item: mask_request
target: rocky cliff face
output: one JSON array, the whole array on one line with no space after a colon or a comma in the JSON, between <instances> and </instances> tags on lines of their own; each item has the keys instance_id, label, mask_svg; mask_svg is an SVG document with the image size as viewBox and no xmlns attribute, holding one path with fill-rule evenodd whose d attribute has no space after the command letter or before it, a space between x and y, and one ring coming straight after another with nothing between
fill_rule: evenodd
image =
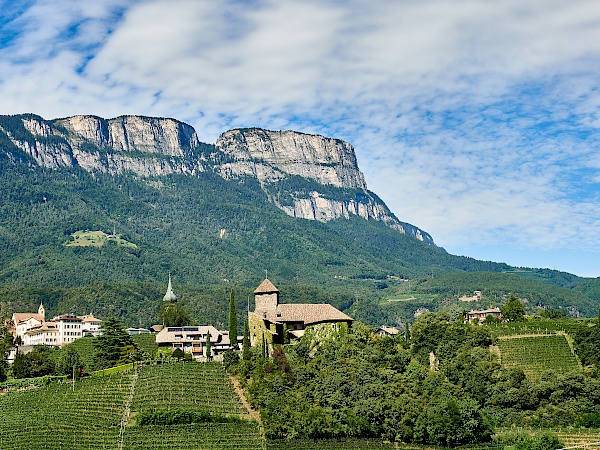
<instances>
[{"instance_id":1,"label":"rocky cliff face","mask_svg":"<svg viewBox=\"0 0 600 450\"><path fill-rule=\"evenodd\" d=\"M49 121L33 115L18 116L0 116L0 134L4 133L13 144L31 157L38 165L51 168L79 166L89 172L98 171L113 174L129 172L142 177L158 176L179 173L193 175L210 169L229 180L248 175L257 178L272 202L292 217L323 221L357 215L369 220L381 221L390 227L432 244L432 238L426 233L411 225L399 221L381 200L368 191L363 175L358 167L354 150L350 144L340 140L290 131L268 131L256 128L231 130L222 134L207 153L192 127L175 119L124 116L107 120L96 116L81 115Z\"/></svg>"},{"instance_id":2,"label":"rocky cliff face","mask_svg":"<svg viewBox=\"0 0 600 450\"><path fill-rule=\"evenodd\" d=\"M267 181L271 182L279 180L289 175L295 175L315 181L320 184L338 187L366 189L364 177L358 168L354 150L350 144L340 140L290 131L268 131L260 129L238 129L225 132L217 140L216 147L225 154L231 156L234 161L220 166L219 171L225 177L237 176L242 174L255 176L262 182Z\"/></svg>"}]
</instances>

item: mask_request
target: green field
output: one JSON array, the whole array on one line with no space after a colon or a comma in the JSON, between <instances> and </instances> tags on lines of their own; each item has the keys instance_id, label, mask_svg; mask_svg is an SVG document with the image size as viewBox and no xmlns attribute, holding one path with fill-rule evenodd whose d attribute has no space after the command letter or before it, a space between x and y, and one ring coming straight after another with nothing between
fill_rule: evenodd
<instances>
[{"instance_id":1,"label":"green field","mask_svg":"<svg viewBox=\"0 0 600 450\"><path fill-rule=\"evenodd\" d=\"M153 450L220 449L259 450L265 447L258 423L250 420L222 367L215 363L170 363L153 366L142 366L137 373L132 371L120 372L104 376L86 378L73 384L56 383L22 392L13 391L0 397L0 448L15 450L38 450L53 448L63 448L73 450L108 449L142 449ZM172 426L138 426L135 420L136 413L144 409L165 410L176 407L187 410L199 410L243 418L239 423L206 423Z\"/></svg>"},{"instance_id":2,"label":"green field","mask_svg":"<svg viewBox=\"0 0 600 450\"><path fill-rule=\"evenodd\" d=\"M517 368L523 370L528 379L535 381L540 380L543 373L550 370L559 373L565 373L582 370L578 360L573 353L565 335L561 334L541 335L517 337L503 337L498 340L502 366L509 368Z\"/></svg>"},{"instance_id":3,"label":"green field","mask_svg":"<svg viewBox=\"0 0 600 450\"><path fill-rule=\"evenodd\" d=\"M70 240L64 245L70 247L100 247L109 242L114 242L116 245L131 248L137 248L137 245L126 240L117 235L111 234L110 236L102 231L89 231L78 231L71 234Z\"/></svg>"}]
</instances>

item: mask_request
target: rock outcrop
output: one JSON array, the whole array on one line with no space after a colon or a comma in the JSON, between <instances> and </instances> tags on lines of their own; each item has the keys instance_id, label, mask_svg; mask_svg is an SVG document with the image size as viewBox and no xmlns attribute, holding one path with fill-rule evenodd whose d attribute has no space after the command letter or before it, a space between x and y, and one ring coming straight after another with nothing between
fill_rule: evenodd
<instances>
[{"instance_id":1,"label":"rock outcrop","mask_svg":"<svg viewBox=\"0 0 600 450\"><path fill-rule=\"evenodd\" d=\"M434 244L432 238L426 233L410 224L400 222L381 200L368 191L363 174L358 167L354 150L350 144L341 140L291 131L269 131L255 128L230 130L221 135L214 146L201 143L193 127L174 119L133 116L123 116L107 120L96 116L81 115L48 121L34 115L0 116L0 129L14 145L27 154L39 166L55 168L78 166L87 171L113 174L132 173L141 177L161 176L176 173L194 175L210 169L226 179L236 179L246 176L255 177L271 201L290 216L312 220L326 221L355 215L370 220L380 221L392 228L426 242Z\"/></svg>"},{"instance_id":2,"label":"rock outcrop","mask_svg":"<svg viewBox=\"0 0 600 450\"><path fill-rule=\"evenodd\" d=\"M217 139L216 146L223 153L232 157L233 161L219 166L219 173L226 177L237 176L242 174L255 176L261 181L277 181L288 175L295 175L315 181L320 184L338 187L366 189L364 177L358 168L354 150L351 145L341 140L291 131L270 131L254 128L230 130L224 133Z\"/></svg>"}]
</instances>

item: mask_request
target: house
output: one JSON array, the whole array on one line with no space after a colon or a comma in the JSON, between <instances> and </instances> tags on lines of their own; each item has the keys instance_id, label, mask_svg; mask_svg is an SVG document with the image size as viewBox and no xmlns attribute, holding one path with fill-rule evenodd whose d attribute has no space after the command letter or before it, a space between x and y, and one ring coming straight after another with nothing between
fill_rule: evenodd
<instances>
[{"instance_id":1,"label":"house","mask_svg":"<svg viewBox=\"0 0 600 450\"><path fill-rule=\"evenodd\" d=\"M384 336L389 336L394 337L398 335L399 331L399 330L394 327L392 327L382 326L375 331L375 335L383 337Z\"/></svg>"},{"instance_id":2,"label":"house","mask_svg":"<svg viewBox=\"0 0 600 450\"><path fill-rule=\"evenodd\" d=\"M102 320L95 318L92 313L91 315L84 315L82 318L82 330L83 336L99 336L103 334L103 330L101 328Z\"/></svg>"},{"instance_id":3,"label":"house","mask_svg":"<svg viewBox=\"0 0 600 450\"><path fill-rule=\"evenodd\" d=\"M463 296L458 299L461 301L468 302L475 301L477 302L482 300L482 291L480 290L475 290L472 296Z\"/></svg>"},{"instance_id":4,"label":"house","mask_svg":"<svg viewBox=\"0 0 600 450\"><path fill-rule=\"evenodd\" d=\"M79 338L83 337L82 322L82 318L71 314L65 314L54 317L52 320L56 325L58 332L58 345L62 346L72 342Z\"/></svg>"},{"instance_id":5,"label":"house","mask_svg":"<svg viewBox=\"0 0 600 450\"><path fill-rule=\"evenodd\" d=\"M41 326L45 320L45 309L42 303L39 307L37 313L13 313L11 321L13 329L13 333L15 337L20 337L24 345L24 336L27 331L33 328Z\"/></svg>"},{"instance_id":6,"label":"house","mask_svg":"<svg viewBox=\"0 0 600 450\"><path fill-rule=\"evenodd\" d=\"M125 330L129 333L127 334L133 335L150 333L152 332L148 329L144 328L128 328Z\"/></svg>"},{"instance_id":7,"label":"house","mask_svg":"<svg viewBox=\"0 0 600 450\"><path fill-rule=\"evenodd\" d=\"M217 359L223 353L231 348L228 331L221 331L212 326L186 326L184 327L164 327L161 331L156 334L156 342L160 348L167 348L170 352L179 349L187 353L191 353L192 357L198 360L205 360L207 355L207 344L210 334L210 341L211 355Z\"/></svg>"},{"instance_id":8,"label":"house","mask_svg":"<svg viewBox=\"0 0 600 450\"><path fill-rule=\"evenodd\" d=\"M485 319L489 315L502 321L502 316L500 308L491 308L493 309L479 310L473 310L469 311L466 315L465 322L481 324Z\"/></svg>"},{"instance_id":9,"label":"house","mask_svg":"<svg viewBox=\"0 0 600 450\"><path fill-rule=\"evenodd\" d=\"M280 291L266 278L254 292L255 298L255 312L248 312L248 319L250 331L250 342L251 346L264 344L270 346L284 343L284 336L286 329L290 336L298 338L302 336L307 327L311 326L323 328L338 329L351 326L353 319L329 304L280 304L279 299Z\"/></svg>"},{"instance_id":10,"label":"house","mask_svg":"<svg viewBox=\"0 0 600 450\"><path fill-rule=\"evenodd\" d=\"M48 321L45 320L45 310L42 303L38 309L38 313L14 313L12 317L13 331L15 338L20 338L22 346L27 346L42 345L63 346L85 335L90 335L97 336L103 334L100 328L102 321L90 315L81 317L70 314L59 315Z\"/></svg>"}]
</instances>

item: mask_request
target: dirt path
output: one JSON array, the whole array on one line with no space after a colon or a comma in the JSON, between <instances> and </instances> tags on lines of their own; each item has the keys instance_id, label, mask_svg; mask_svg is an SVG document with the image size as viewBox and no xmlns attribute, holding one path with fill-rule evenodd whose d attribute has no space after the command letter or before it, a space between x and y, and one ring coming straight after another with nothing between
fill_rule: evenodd
<instances>
[{"instance_id":1,"label":"dirt path","mask_svg":"<svg viewBox=\"0 0 600 450\"><path fill-rule=\"evenodd\" d=\"M247 410L250 416L255 420L261 424L261 420L259 412L257 410L253 409L246 399L242 388L238 380L234 376L230 376L235 390L241 401L243 405Z\"/></svg>"}]
</instances>

